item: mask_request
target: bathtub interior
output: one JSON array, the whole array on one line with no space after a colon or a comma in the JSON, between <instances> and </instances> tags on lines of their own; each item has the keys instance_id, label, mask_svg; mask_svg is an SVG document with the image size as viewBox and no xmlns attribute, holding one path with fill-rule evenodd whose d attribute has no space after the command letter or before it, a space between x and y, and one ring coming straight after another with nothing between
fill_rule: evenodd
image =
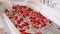
<instances>
[{"instance_id":1,"label":"bathtub interior","mask_svg":"<svg viewBox=\"0 0 60 34\"><path fill-rule=\"evenodd\" d=\"M40 29L37 29L37 30L32 29L27 32L31 32L32 34L35 34L35 32L42 32L42 34L59 34L60 33L59 26L54 23L53 23L53 21L52 21L52 24L47 23L47 26ZM31 5L29 3L19 2L19 3L17 2L12 3L12 5L17 5L17 4L22 6L26 6L32 8L34 11L37 11L39 13L40 10L42 9L38 10L39 7L38 7L37 6L35 7L35 5ZM6 12L6 15L9 15L9 13L11 13L12 14L11 12L12 10L10 12ZM49 18L47 18L48 20ZM19 28L17 28L19 30ZM13 21L12 21L13 24ZM17 15L17 14L16 15ZM21 16L20 16L21 17ZM18 18L19 19L19 18ZM11 20L11 19L10 19ZM47 27L47 28L46 27ZM46 28L46 29L45 28Z\"/></svg>"}]
</instances>

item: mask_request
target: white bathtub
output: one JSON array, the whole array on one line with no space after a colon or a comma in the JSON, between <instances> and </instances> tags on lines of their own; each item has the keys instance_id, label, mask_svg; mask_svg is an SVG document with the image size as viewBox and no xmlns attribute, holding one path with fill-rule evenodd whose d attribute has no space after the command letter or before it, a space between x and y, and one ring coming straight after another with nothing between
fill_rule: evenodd
<instances>
[{"instance_id":1,"label":"white bathtub","mask_svg":"<svg viewBox=\"0 0 60 34\"><path fill-rule=\"evenodd\" d=\"M45 17L47 17L48 19L50 19L55 22L54 23L56 22L56 24L53 25L51 28L50 27L48 31L46 31L46 34L60 34L60 31L57 30L57 28L59 27L58 25L60 25L60 24L58 24L60 22L59 18L60 16L59 16L59 12L57 14L53 14L55 12L56 13L56 11L59 11L56 9L56 11L55 11L55 9L52 8L41 4L40 5L37 4L37 5L36 4L30 4L30 3L19 2L19 3L18 2L14 2L12 4L20 4L20 5L25 5L30 7L39 12L41 12L41 14L43 14ZM5 14L5 13L3 13L3 17L6 22L5 22L5 25L9 26L5 28L9 28L8 30L11 30L9 31L10 32L10 34L20 34L20 32L15 27L12 22L9 19ZM58 18L53 17L56 15ZM57 23L58 25L56 25ZM52 11L52 12L51 11ZM50 12L51 12L51 13ZM54 15L54 16L53 15ZM56 21L55 21L56 20Z\"/></svg>"}]
</instances>

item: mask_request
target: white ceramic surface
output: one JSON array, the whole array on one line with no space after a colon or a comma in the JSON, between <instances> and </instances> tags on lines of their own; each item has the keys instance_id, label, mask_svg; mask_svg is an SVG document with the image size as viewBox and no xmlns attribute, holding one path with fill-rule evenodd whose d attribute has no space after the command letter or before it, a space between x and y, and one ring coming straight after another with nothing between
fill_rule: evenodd
<instances>
[{"instance_id":1,"label":"white ceramic surface","mask_svg":"<svg viewBox=\"0 0 60 34\"><path fill-rule=\"evenodd\" d=\"M41 13L47 17L49 16L46 14L46 15L44 14L45 13L44 10L41 11L41 8L38 6L37 5L31 4L30 3L24 3L23 1L22 3L17 2L17 3L14 3L14 2L12 4L20 4L20 5L25 5L30 7L33 8L34 10L36 10L36 11L40 11ZM51 28L49 28L49 30L46 31L44 34L46 33L46 34L60 34L60 31L57 30L57 29L59 26L56 25L55 23L54 26L51 27ZM11 21L8 18L5 14L3 15L8 25L9 25L10 28L10 27L13 33L12 34L16 34L18 32L17 29L15 28ZM45 8L47 7L45 6ZM42 6L41 6L42 7ZM44 12L44 13L43 12ZM46 15L47 15L47 16ZM49 17L50 18L50 17ZM7 20L6 19L7 19ZM58 20L57 20L58 21ZM17 32L16 31L17 31Z\"/></svg>"},{"instance_id":2,"label":"white ceramic surface","mask_svg":"<svg viewBox=\"0 0 60 34\"><path fill-rule=\"evenodd\" d=\"M35 5L35 4L30 4L30 3L27 3L25 4L24 2L15 2L11 4L19 4L19 5L25 5L31 7L32 9L42 13L44 16L47 17L48 19L54 18L52 21L55 23L57 23L53 25L51 28L48 27L49 28L44 34L60 34L60 31L57 28L59 28L59 26L58 26L59 24L58 23L59 23L59 21L57 17L56 19L54 17L52 17L53 14L51 15L47 13L47 12L52 12L50 10L52 10L54 14L54 12L53 9L48 7L49 9L48 10L46 10L47 7L46 6L43 6L43 5L40 7L38 5ZM57 16L58 14L54 15L54 16ZM47 12L44 12L45 9ZM55 12L57 11L57 8ZM55 19L56 21L53 20ZM41 7L43 8L41 9ZM47 13L46 15L45 13ZM51 16L50 18L49 16ZM49 9L51 9L49 10ZM58 24L56 25L56 24ZM58 12L57 12L58 13ZM58 17L59 17L59 16ZM43 32L44 32L44 31Z\"/></svg>"}]
</instances>

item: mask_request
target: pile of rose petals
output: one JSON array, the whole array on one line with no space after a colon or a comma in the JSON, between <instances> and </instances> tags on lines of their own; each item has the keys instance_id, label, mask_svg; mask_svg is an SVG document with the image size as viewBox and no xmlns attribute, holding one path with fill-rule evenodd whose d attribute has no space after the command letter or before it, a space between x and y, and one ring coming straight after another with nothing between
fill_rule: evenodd
<instances>
[{"instance_id":1,"label":"pile of rose petals","mask_svg":"<svg viewBox=\"0 0 60 34\"><path fill-rule=\"evenodd\" d=\"M12 9L13 7L12 11L8 11L8 9L5 9L5 12L6 14L13 23L15 26L20 32L20 33L25 34L31 34L33 33L30 33L32 32L33 29L34 31L35 29L36 32L33 31L34 32L34 34L42 34L42 32L38 31L36 31L36 30L39 30L37 29L42 30L40 29L45 28L47 30L49 28L46 27L49 22L50 26L49 24L50 27L52 22L41 14L41 13L34 10L29 7L26 6L14 5L13 5ZM31 32L30 32L30 29L31 31Z\"/></svg>"}]
</instances>

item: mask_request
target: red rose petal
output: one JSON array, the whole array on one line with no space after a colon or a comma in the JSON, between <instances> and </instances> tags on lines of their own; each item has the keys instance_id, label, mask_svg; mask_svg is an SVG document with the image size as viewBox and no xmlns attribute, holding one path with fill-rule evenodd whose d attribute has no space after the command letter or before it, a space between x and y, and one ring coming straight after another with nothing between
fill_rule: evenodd
<instances>
[{"instance_id":1,"label":"red rose petal","mask_svg":"<svg viewBox=\"0 0 60 34\"><path fill-rule=\"evenodd\" d=\"M22 34L32 34L30 33L23 31Z\"/></svg>"},{"instance_id":2,"label":"red rose petal","mask_svg":"<svg viewBox=\"0 0 60 34\"><path fill-rule=\"evenodd\" d=\"M60 30L60 28L57 29Z\"/></svg>"},{"instance_id":3,"label":"red rose petal","mask_svg":"<svg viewBox=\"0 0 60 34\"><path fill-rule=\"evenodd\" d=\"M37 34L43 34L40 32L36 32L38 33L34 33Z\"/></svg>"}]
</instances>

